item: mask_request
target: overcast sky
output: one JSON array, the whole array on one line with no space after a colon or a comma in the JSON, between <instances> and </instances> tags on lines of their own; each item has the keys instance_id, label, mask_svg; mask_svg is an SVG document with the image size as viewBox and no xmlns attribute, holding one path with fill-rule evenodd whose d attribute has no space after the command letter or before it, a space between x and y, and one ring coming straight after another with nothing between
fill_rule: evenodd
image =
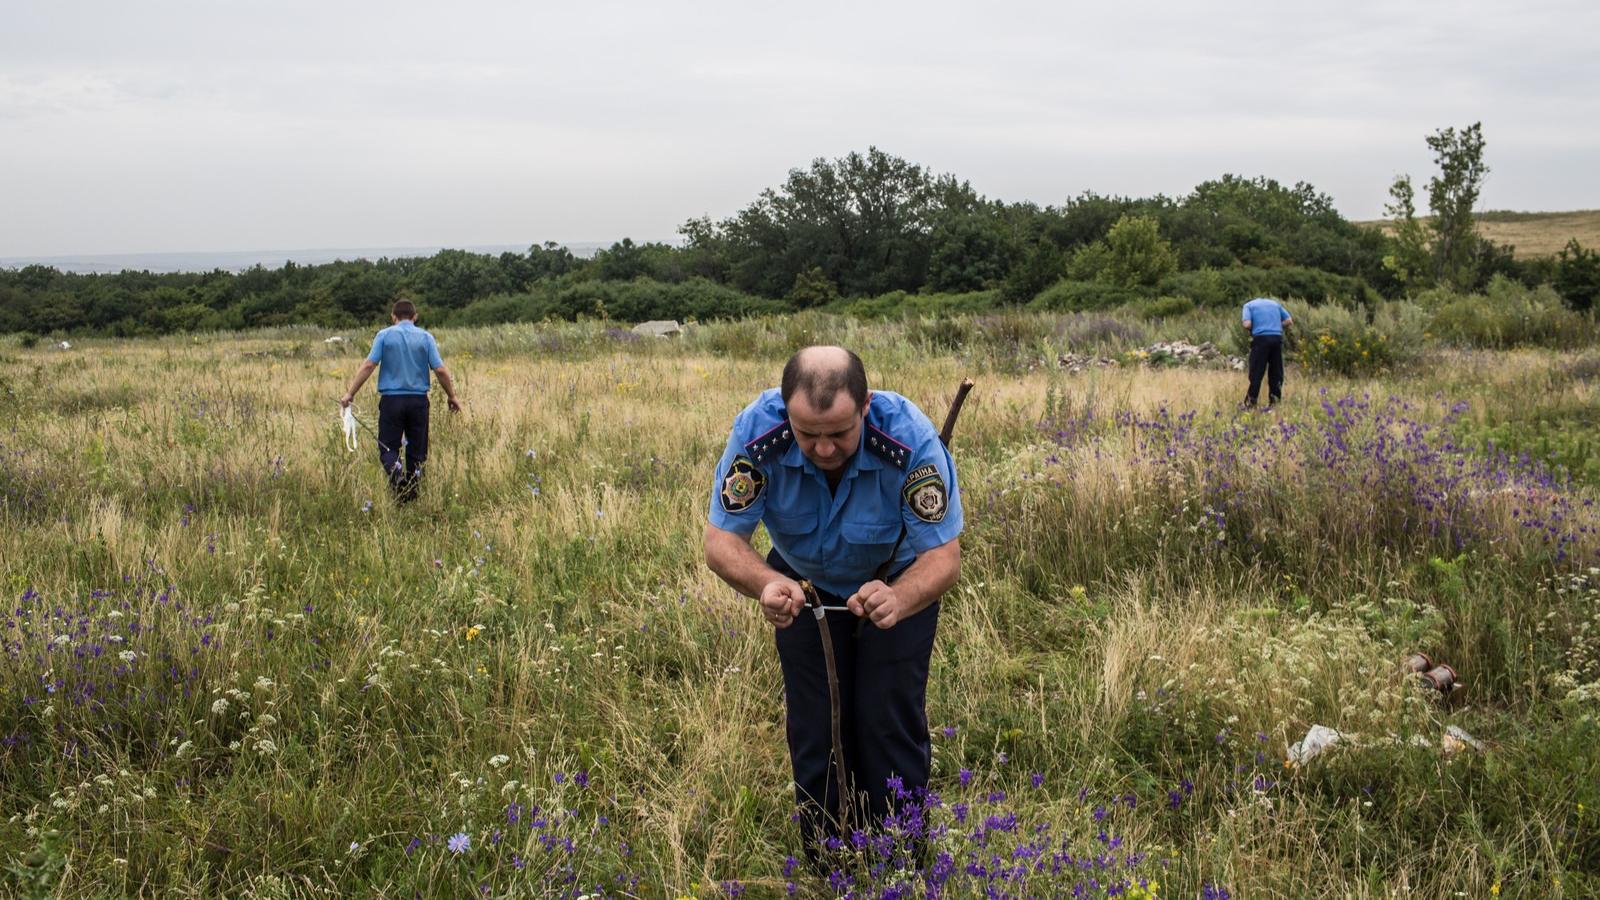
<instances>
[{"instance_id":1,"label":"overcast sky","mask_svg":"<svg viewBox=\"0 0 1600 900\"><path fill-rule=\"evenodd\" d=\"M1351 218L1379 217L1393 176L1409 171L1420 188L1434 171L1423 137L1440 127L1483 122L1490 169L1480 208L1555 210L1600 208L1600 4L1590 0L1403 2L955 2L669 3L387 2L0 0L0 257L56 254L670 239L691 216L726 217L809 161L875 146L935 171L953 173L990 198L1055 205L1083 191L1134 196L1179 195L1224 172L1312 183Z\"/></svg>"}]
</instances>

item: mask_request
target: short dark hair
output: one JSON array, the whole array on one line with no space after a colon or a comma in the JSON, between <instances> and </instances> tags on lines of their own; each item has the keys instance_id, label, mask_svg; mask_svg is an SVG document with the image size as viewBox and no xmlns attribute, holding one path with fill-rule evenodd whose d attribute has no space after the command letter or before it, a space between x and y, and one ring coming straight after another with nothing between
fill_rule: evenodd
<instances>
[{"instance_id":1,"label":"short dark hair","mask_svg":"<svg viewBox=\"0 0 1600 900\"><path fill-rule=\"evenodd\" d=\"M858 410L865 406L868 396L868 387L864 364L854 352L844 348L848 360L843 368L803 363L802 358L806 350L795 353L787 362L783 370L780 391L786 405L797 392L803 392L810 404L821 411L831 407L838 392L843 389L854 402Z\"/></svg>"},{"instance_id":2,"label":"short dark hair","mask_svg":"<svg viewBox=\"0 0 1600 900\"><path fill-rule=\"evenodd\" d=\"M416 308L414 302L409 299L400 299L394 302L391 312L394 317L398 319L409 319L414 320L416 316Z\"/></svg>"}]
</instances>

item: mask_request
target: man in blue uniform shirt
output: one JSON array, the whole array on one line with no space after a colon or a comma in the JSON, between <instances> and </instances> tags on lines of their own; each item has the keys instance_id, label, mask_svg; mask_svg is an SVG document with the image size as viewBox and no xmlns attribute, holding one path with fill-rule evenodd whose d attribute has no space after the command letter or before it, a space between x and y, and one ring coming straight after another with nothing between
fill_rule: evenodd
<instances>
[{"instance_id":1,"label":"man in blue uniform shirt","mask_svg":"<svg viewBox=\"0 0 1600 900\"><path fill-rule=\"evenodd\" d=\"M378 331L368 357L359 367L339 404L347 408L375 368L378 372L379 405L377 439L380 457L397 500L402 504L415 499L428 449L430 371L437 375L452 412L461 410L452 381L432 335L416 326L416 308L410 299L401 299L392 304L391 327ZM405 453L401 461L402 435Z\"/></svg>"},{"instance_id":2,"label":"man in blue uniform shirt","mask_svg":"<svg viewBox=\"0 0 1600 900\"><path fill-rule=\"evenodd\" d=\"M733 588L757 600L773 627L784 679L788 743L807 850L825 835L838 833L840 805L832 763L831 711L820 627L811 612L801 615L806 600L798 579L810 579L824 605L847 608L827 615L837 662L845 762L854 795L866 794L866 811L875 823L891 812L899 795L888 786L892 777L908 795L926 787L931 749L925 710L926 686L941 597L959 575L963 513L953 461L929 419L906 398L886 391L870 392L860 357L841 347L810 347L794 355L784 368L780 389L768 389L738 415L716 473L704 543L709 567ZM764 560L750 543L757 524L764 522L774 547Z\"/></svg>"},{"instance_id":3,"label":"man in blue uniform shirt","mask_svg":"<svg viewBox=\"0 0 1600 900\"><path fill-rule=\"evenodd\" d=\"M1280 402L1284 377L1282 349L1285 329L1293 322L1288 312L1277 300L1259 296L1245 303L1242 310L1243 324L1251 337L1248 365L1248 388L1245 402L1246 406L1256 406L1263 374L1268 377L1269 407Z\"/></svg>"}]
</instances>

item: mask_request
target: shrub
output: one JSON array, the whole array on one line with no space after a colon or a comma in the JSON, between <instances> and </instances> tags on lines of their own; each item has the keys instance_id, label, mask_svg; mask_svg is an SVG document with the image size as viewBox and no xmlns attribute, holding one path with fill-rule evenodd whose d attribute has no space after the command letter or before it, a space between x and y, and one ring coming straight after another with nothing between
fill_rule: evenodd
<instances>
[{"instance_id":1,"label":"shrub","mask_svg":"<svg viewBox=\"0 0 1600 900\"><path fill-rule=\"evenodd\" d=\"M1110 308L1126 304L1139 299L1140 295L1138 291L1097 282L1062 280L1043 291L1028 305L1030 309L1063 312Z\"/></svg>"},{"instance_id":2,"label":"shrub","mask_svg":"<svg viewBox=\"0 0 1600 900\"><path fill-rule=\"evenodd\" d=\"M830 312L857 318L881 319L905 316L910 317L971 315L989 312L1001 305L1000 293L996 290L958 293L909 294L903 291L895 291L873 297L838 302L829 307Z\"/></svg>"},{"instance_id":3,"label":"shrub","mask_svg":"<svg viewBox=\"0 0 1600 900\"><path fill-rule=\"evenodd\" d=\"M1140 325L1102 314L1081 313L1066 317L1058 321L1055 331L1057 339L1068 348L1078 351L1107 350L1117 351L1144 344L1148 338L1146 330Z\"/></svg>"},{"instance_id":4,"label":"shrub","mask_svg":"<svg viewBox=\"0 0 1600 900\"><path fill-rule=\"evenodd\" d=\"M1360 279L1307 268L1293 267L1271 268L1238 267L1223 269L1207 269L1179 273L1162 280L1159 286L1159 294L1186 296L1202 307L1238 306L1258 295L1282 298L1287 304L1297 300L1310 305L1329 303L1356 304L1378 302L1381 298Z\"/></svg>"},{"instance_id":5,"label":"shrub","mask_svg":"<svg viewBox=\"0 0 1600 900\"><path fill-rule=\"evenodd\" d=\"M1433 311L1429 327L1432 336L1459 346L1500 349L1521 346L1568 348L1591 343L1596 338L1593 320L1564 306L1559 295L1550 287L1527 288L1503 276L1495 276L1483 294L1458 294L1441 288L1418 296L1418 302Z\"/></svg>"},{"instance_id":6,"label":"shrub","mask_svg":"<svg viewBox=\"0 0 1600 900\"><path fill-rule=\"evenodd\" d=\"M1317 306L1294 316L1293 330L1299 330L1298 360L1311 372L1335 372L1341 375L1370 375L1416 359L1422 343L1421 313L1411 304L1387 304L1372 313L1370 321L1364 309L1343 309L1337 306Z\"/></svg>"},{"instance_id":7,"label":"shrub","mask_svg":"<svg viewBox=\"0 0 1600 900\"><path fill-rule=\"evenodd\" d=\"M1133 313L1144 319L1159 319L1187 315L1197 308L1192 298L1182 296L1162 296L1133 304Z\"/></svg>"}]
</instances>

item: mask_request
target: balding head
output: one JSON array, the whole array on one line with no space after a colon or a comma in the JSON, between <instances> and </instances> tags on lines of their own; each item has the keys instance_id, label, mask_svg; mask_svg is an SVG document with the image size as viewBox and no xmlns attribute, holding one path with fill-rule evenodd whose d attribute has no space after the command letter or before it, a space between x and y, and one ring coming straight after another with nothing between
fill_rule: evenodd
<instances>
[{"instance_id":1,"label":"balding head","mask_svg":"<svg viewBox=\"0 0 1600 900\"><path fill-rule=\"evenodd\" d=\"M863 363L856 354L844 348L835 346L813 346L802 349L791 357L784 367L780 389L782 398L787 405L797 393L803 394L807 402L816 409L827 409L832 406L836 395L842 390L853 400L857 411L865 406L868 396L868 386Z\"/></svg>"}]
</instances>

